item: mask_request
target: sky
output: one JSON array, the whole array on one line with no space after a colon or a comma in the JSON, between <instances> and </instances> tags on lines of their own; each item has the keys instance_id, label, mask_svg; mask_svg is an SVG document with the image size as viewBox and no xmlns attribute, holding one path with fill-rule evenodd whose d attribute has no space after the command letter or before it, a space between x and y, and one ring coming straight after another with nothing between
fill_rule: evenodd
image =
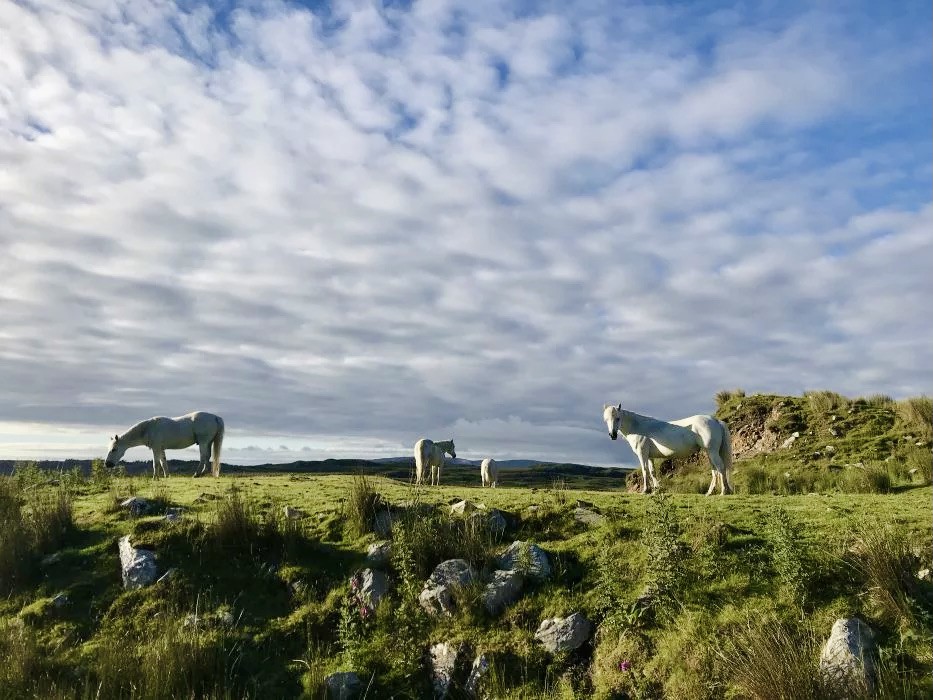
<instances>
[{"instance_id":1,"label":"sky","mask_svg":"<svg viewBox=\"0 0 933 700\"><path fill-rule=\"evenodd\" d=\"M600 464L632 463L631 451L608 437L600 415L609 401L660 419L712 412L719 389L788 394L826 388L851 396L885 393L896 398L933 393L931 109L931 7L929 2L492 2L483 0L200 3L153 0L0 0L0 423L0 458L103 457L110 436L149 416L212 410L227 422L226 462L407 455L417 438L455 439L459 457L532 458Z\"/></svg>"}]
</instances>

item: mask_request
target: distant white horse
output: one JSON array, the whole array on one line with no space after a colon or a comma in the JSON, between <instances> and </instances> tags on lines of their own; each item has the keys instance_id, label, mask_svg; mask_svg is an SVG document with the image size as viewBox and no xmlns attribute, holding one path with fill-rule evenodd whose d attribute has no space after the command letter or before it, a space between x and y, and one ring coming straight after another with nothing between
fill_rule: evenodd
<instances>
[{"instance_id":1,"label":"distant white horse","mask_svg":"<svg viewBox=\"0 0 933 700\"><path fill-rule=\"evenodd\" d=\"M481 472L482 486L484 487L489 486L495 488L497 487L498 477L498 466L494 459L490 458L484 458L481 463Z\"/></svg>"},{"instance_id":2,"label":"distant white horse","mask_svg":"<svg viewBox=\"0 0 933 700\"><path fill-rule=\"evenodd\" d=\"M417 441L414 447L415 471L415 480L418 485L424 482L425 468L430 468L430 485L439 485L441 474L445 461L445 453L449 454L452 458L456 458L455 448L453 440L434 442L428 439L422 438Z\"/></svg>"},{"instance_id":3,"label":"distant white horse","mask_svg":"<svg viewBox=\"0 0 933 700\"><path fill-rule=\"evenodd\" d=\"M106 459L106 465L110 467L115 466L122 458L127 449L136 446L145 446L151 448L153 455L153 478L158 476L157 470L160 466L163 474L167 477L165 449L183 449L195 444L199 445L200 453L199 470L195 473L196 477L204 474L210 463L213 476L219 476L221 466L220 459L224 430L224 421L218 416L204 412L194 412L177 418L154 417L136 424L122 435L114 435ZM213 459L211 462L211 451L213 447Z\"/></svg>"},{"instance_id":4,"label":"distant white horse","mask_svg":"<svg viewBox=\"0 0 933 700\"><path fill-rule=\"evenodd\" d=\"M726 424L708 415L696 415L686 418L668 422L637 414L623 409L621 403L617 406L606 405L603 414L611 439L616 440L619 432L625 437L639 460L643 478L642 494L648 491L648 474L655 489L659 487L654 471L653 459L688 457L701 450L707 451L712 468L712 480L706 495L712 495L718 482L721 496L733 492L728 473L732 465L731 438Z\"/></svg>"}]
</instances>

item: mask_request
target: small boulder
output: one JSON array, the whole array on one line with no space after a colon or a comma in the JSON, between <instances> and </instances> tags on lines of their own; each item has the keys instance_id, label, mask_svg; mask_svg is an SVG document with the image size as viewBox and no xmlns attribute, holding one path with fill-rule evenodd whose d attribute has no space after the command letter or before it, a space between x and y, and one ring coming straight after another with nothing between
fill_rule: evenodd
<instances>
[{"instance_id":1,"label":"small boulder","mask_svg":"<svg viewBox=\"0 0 933 700\"><path fill-rule=\"evenodd\" d=\"M372 564L378 565L388 563L391 557L392 548L391 541L387 540L384 540L370 544L367 550L367 561Z\"/></svg>"},{"instance_id":2,"label":"small boulder","mask_svg":"<svg viewBox=\"0 0 933 700\"><path fill-rule=\"evenodd\" d=\"M590 638L592 633L592 625L580 612L576 612L565 618L554 617L543 620L535 634L535 638L542 643L547 651L554 653L576 650Z\"/></svg>"},{"instance_id":3,"label":"small boulder","mask_svg":"<svg viewBox=\"0 0 933 700\"><path fill-rule=\"evenodd\" d=\"M166 509L164 519L169 522L176 522L182 517L183 513L183 509L179 507L172 507Z\"/></svg>"},{"instance_id":4,"label":"small boulder","mask_svg":"<svg viewBox=\"0 0 933 700\"><path fill-rule=\"evenodd\" d=\"M786 439L781 443L780 447L783 449L789 448L799 438L800 434L798 431L795 431Z\"/></svg>"},{"instance_id":5,"label":"small boulder","mask_svg":"<svg viewBox=\"0 0 933 700\"><path fill-rule=\"evenodd\" d=\"M820 671L827 677L841 684L858 686L873 690L875 679L875 655L874 632L867 624L857 618L836 619L829 637L822 650L820 657Z\"/></svg>"},{"instance_id":6,"label":"small boulder","mask_svg":"<svg viewBox=\"0 0 933 700\"><path fill-rule=\"evenodd\" d=\"M598 509L594 503L581 499L576 499L575 507L580 508L586 508L591 510L598 511Z\"/></svg>"},{"instance_id":7,"label":"small boulder","mask_svg":"<svg viewBox=\"0 0 933 700\"><path fill-rule=\"evenodd\" d=\"M470 521L480 528L485 529L497 536L502 535L508 527L508 520L504 512L498 509L491 509L487 511L477 510L470 515Z\"/></svg>"},{"instance_id":8,"label":"small boulder","mask_svg":"<svg viewBox=\"0 0 933 700\"><path fill-rule=\"evenodd\" d=\"M325 679L325 685L329 700L352 700L358 696L362 689L362 683L357 673L353 672L339 672L328 675Z\"/></svg>"},{"instance_id":9,"label":"small boulder","mask_svg":"<svg viewBox=\"0 0 933 700\"><path fill-rule=\"evenodd\" d=\"M456 672L457 663L461 649L460 645L456 645L446 642L442 642L429 647L429 657L430 675L435 698L445 698L448 694Z\"/></svg>"},{"instance_id":10,"label":"small boulder","mask_svg":"<svg viewBox=\"0 0 933 700\"><path fill-rule=\"evenodd\" d=\"M145 499L135 496L123 500L120 504L120 506L128 511L131 515L136 516L142 515L144 513L149 509L149 504Z\"/></svg>"},{"instance_id":11,"label":"small boulder","mask_svg":"<svg viewBox=\"0 0 933 700\"><path fill-rule=\"evenodd\" d=\"M473 663L466 681L464 685L464 690L469 698L476 698L480 697L480 685L489 668L489 662L486 656L482 654L477 656Z\"/></svg>"},{"instance_id":12,"label":"small boulder","mask_svg":"<svg viewBox=\"0 0 933 700\"><path fill-rule=\"evenodd\" d=\"M453 608L452 589L468 585L475 579L475 573L468 563L462 559L452 559L440 563L435 569L427 580L419 598L419 602L425 610L432 614L446 613L451 615Z\"/></svg>"},{"instance_id":13,"label":"small boulder","mask_svg":"<svg viewBox=\"0 0 933 700\"><path fill-rule=\"evenodd\" d=\"M578 506L578 507L574 509L574 517L576 521L588 526L598 526L605 520L604 516L594 511L587 508Z\"/></svg>"},{"instance_id":14,"label":"small boulder","mask_svg":"<svg viewBox=\"0 0 933 700\"><path fill-rule=\"evenodd\" d=\"M127 535L119 539L119 551L121 563L121 570L124 587L128 589L140 588L154 582L157 577L157 569L154 551L134 548L130 543L130 537Z\"/></svg>"},{"instance_id":15,"label":"small boulder","mask_svg":"<svg viewBox=\"0 0 933 700\"><path fill-rule=\"evenodd\" d=\"M496 570L492 576L492 580L487 584L483 594L483 602L486 609L491 615L496 615L516 601L520 596L524 582L522 574L514 570Z\"/></svg>"},{"instance_id":16,"label":"small boulder","mask_svg":"<svg viewBox=\"0 0 933 700\"><path fill-rule=\"evenodd\" d=\"M388 579L384 572L367 568L357 572L350 580L351 589L362 604L368 606L372 611L376 608L388 592Z\"/></svg>"},{"instance_id":17,"label":"small boulder","mask_svg":"<svg viewBox=\"0 0 933 700\"><path fill-rule=\"evenodd\" d=\"M547 580L551 574L551 567L547 554L536 544L520 541L514 541L505 551L499 559L499 568L505 570L517 570L528 576L540 580Z\"/></svg>"},{"instance_id":18,"label":"small boulder","mask_svg":"<svg viewBox=\"0 0 933 700\"><path fill-rule=\"evenodd\" d=\"M917 578L922 581L927 581L931 580L931 568L922 568L917 573Z\"/></svg>"},{"instance_id":19,"label":"small boulder","mask_svg":"<svg viewBox=\"0 0 933 700\"><path fill-rule=\"evenodd\" d=\"M465 515L476 511L478 508L477 504L467 500L459 500L450 506L450 515Z\"/></svg>"},{"instance_id":20,"label":"small boulder","mask_svg":"<svg viewBox=\"0 0 933 700\"><path fill-rule=\"evenodd\" d=\"M297 520L302 519L307 517L307 515L303 510L286 505L284 507L284 514L287 519L292 520Z\"/></svg>"},{"instance_id":21,"label":"small boulder","mask_svg":"<svg viewBox=\"0 0 933 700\"><path fill-rule=\"evenodd\" d=\"M377 536L385 538L390 537L392 530L393 519L390 510L379 510L375 515L373 521L373 530Z\"/></svg>"}]
</instances>

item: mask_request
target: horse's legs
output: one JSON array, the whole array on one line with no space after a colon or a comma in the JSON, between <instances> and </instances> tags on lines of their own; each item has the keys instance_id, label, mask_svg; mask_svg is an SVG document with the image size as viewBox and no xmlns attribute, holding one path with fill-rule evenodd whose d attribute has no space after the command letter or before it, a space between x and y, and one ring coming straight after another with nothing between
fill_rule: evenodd
<instances>
[{"instance_id":1,"label":"horse's legs","mask_svg":"<svg viewBox=\"0 0 933 700\"><path fill-rule=\"evenodd\" d=\"M652 486L654 490L660 487L659 483L656 478L654 473L653 466L653 460L650 459L646 460L649 475L652 481Z\"/></svg>"},{"instance_id":2,"label":"horse's legs","mask_svg":"<svg viewBox=\"0 0 933 700\"><path fill-rule=\"evenodd\" d=\"M153 478L156 479L158 478L159 456L159 451L157 448L153 448Z\"/></svg>"},{"instance_id":3,"label":"horse's legs","mask_svg":"<svg viewBox=\"0 0 933 700\"><path fill-rule=\"evenodd\" d=\"M713 449L712 443L707 450L710 461L713 467L713 481L706 495L711 495L718 480L720 487L720 495L725 495L727 492L732 493L731 485L728 484L725 465L718 451L718 445Z\"/></svg>"},{"instance_id":4,"label":"horse's legs","mask_svg":"<svg viewBox=\"0 0 933 700\"><path fill-rule=\"evenodd\" d=\"M712 495L716 487L717 483L717 476L718 472L714 469L712 469L712 479L709 487L705 495L708 496Z\"/></svg>"},{"instance_id":5,"label":"horse's legs","mask_svg":"<svg viewBox=\"0 0 933 700\"><path fill-rule=\"evenodd\" d=\"M198 475L204 475L210 464L211 446L211 442L207 441L199 445L200 455L200 462Z\"/></svg>"},{"instance_id":6,"label":"horse's legs","mask_svg":"<svg viewBox=\"0 0 933 700\"><path fill-rule=\"evenodd\" d=\"M167 460L164 448L160 452L160 464L163 475L166 479L168 477L167 470Z\"/></svg>"},{"instance_id":7,"label":"horse's legs","mask_svg":"<svg viewBox=\"0 0 933 700\"><path fill-rule=\"evenodd\" d=\"M646 461L639 456L640 463L643 481L643 485L640 493L647 493L648 489L648 480L646 470Z\"/></svg>"}]
</instances>

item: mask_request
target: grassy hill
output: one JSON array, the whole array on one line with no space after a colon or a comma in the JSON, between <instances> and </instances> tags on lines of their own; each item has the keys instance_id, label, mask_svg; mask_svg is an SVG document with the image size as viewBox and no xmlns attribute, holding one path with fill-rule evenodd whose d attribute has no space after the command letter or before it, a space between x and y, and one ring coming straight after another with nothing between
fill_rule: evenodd
<instances>
[{"instance_id":1,"label":"grassy hill","mask_svg":"<svg viewBox=\"0 0 933 700\"><path fill-rule=\"evenodd\" d=\"M220 479L191 479L193 464L179 463L171 478L153 481L147 472L117 476L100 467L52 473L27 464L0 478L0 698L322 698L326 675L340 670L359 673L368 698L432 698L426 649L439 641L461 646L466 664L483 655L489 666L479 688L485 698L826 698L849 697L919 698L933 696L933 608L929 400L848 399L824 392L788 397L722 392L717 413L729 423L736 443L735 496L704 498L709 472L704 458L668 465L661 495L630 494L626 472L570 464L508 469L498 489L480 489L475 467L451 466L442 488L412 487L407 465L346 460L226 470ZM816 672L819 652L836 618L858 616L876 631L878 672L875 692L830 685ZM547 552L554 573L545 581L528 580L518 601L495 616L482 605L483 587L497 565L498 555L514 540L537 543ZM363 613L349 580L366 565L375 515L392 512L392 558L381 566L392 584L387 599L373 614ZM452 616L429 617L417 603L422 584L438 562L455 557L467 559L483 581L456 592ZM595 634L578 650L550 655L534 637L542 619L580 612L595 624ZM171 570L168 580L136 590L123 590L116 542L123 536L156 553L160 574ZM449 513L449 503L463 498L505 513L505 533ZM149 509L138 517L119 505L132 494L149 500ZM298 520L285 517L285 505L304 511ZM178 520L165 519L168 508L183 508ZM456 684L450 697L468 696Z\"/></svg>"}]
</instances>

